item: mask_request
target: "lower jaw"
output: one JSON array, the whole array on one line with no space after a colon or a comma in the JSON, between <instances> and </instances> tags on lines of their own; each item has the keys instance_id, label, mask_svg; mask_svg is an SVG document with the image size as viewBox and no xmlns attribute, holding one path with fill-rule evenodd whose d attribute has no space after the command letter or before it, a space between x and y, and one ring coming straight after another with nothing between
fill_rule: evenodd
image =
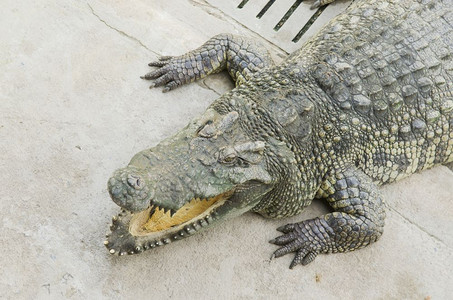
<instances>
[{"instance_id":1,"label":"lower jaw","mask_svg":"<svg viewBox=\"0 0 453 300\"><path fill-rule=\"evenodd\" d=\"M211 225L219 218L217 209L223 205L228 200L232 193L226 193L205 211L193 218L189 220L160 231L149 231L143 230L143 225L147 223L146 214L149 214L150 209L136 214L124 210L116 216L112 218L112 223L110 227L111 232L106 235L107 239L104 243L111 254L121 255L130 254L135 254L140 253L146 250L168 244L194 234Z\"/></svg>"}]
</instances>

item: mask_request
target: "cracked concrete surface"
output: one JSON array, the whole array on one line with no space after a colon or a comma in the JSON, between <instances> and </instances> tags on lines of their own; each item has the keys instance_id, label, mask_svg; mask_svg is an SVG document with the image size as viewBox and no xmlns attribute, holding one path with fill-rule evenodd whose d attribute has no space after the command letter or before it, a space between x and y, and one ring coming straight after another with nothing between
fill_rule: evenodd
<instances>
[{"instance_id":1,"label":"cracked concrete surface","mask_svg":"<svg viewBox=\"0 0 453 300\"><path fill-rule=\"evenodd\" d=\"M437 167L383 188L388 206L385 233L379 242L367 248L352 253L320 256L309 266L289 270L290 256L268 261L275 247L266 242L277 235L276 227L322 214L326 209L322 203L315 203L300 215L284 220L267 220L250 213L186 240L133 257L111 257L102 244L111 216L118 211L106 192L106 180L116 168L124 166L135 153L156 143L186 125L189 120L199 114L220 94L231 88L232 84L225 74L216 74L199 83L185 86L164 95L157 89L148 90L149 83L138 78L149 70L147 63L161 54L180 54L199 45L211 36L225 31L257 37L245 27L218 13L209 13L210 7L202 1L41 1L18 1L4 0L0 21L0 171L1 190L0 197L0 239L4 249L0 261L0 299L56 299L203 298L256 298L357 299L449 299L453 293L453 200L453 172L446 167ZM267 43L277 61L281 59L283 52Z\"/></svg>"},{"instance_id":2,"label":"cracked concrete surface","mask_svg":"<svg viewBox=\"0 0 453 300\"><path fill-rule=\"evenodd\" d=\"M94 10L92 6L88 3L87 4L90 9L92 13L97 19L103 23L108 27L114 30L120 34L132 40L137 42L140 46L144 47L145 49L158 56L160 56L162 55L154 51L149 48L142 42L138 39L126 33L125 32L114 27L109 24L98 15Z\"/></svg>"}]
</instances>

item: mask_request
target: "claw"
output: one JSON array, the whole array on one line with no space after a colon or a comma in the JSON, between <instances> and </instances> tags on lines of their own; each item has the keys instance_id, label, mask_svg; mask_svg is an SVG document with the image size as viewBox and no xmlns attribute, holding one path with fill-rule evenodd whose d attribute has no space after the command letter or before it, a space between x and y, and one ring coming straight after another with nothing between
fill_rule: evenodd
<instances>
[{"instance_id":1,"label":"claw","mask_svg":"<svg viewBox=\"0 0 453 300\"><path fill-rule=\"evenodd\" d=\"M171 77L168 73L162 76L157 79L156 80L154 83L154 87L158 87L159 86L166 85L171 79Z\"/></svg>"},{"instance_id":2,"label":"claw","mask_svg":"<svg viewBox=\"0 0 453 300\"><path fill-rule=\"evenodd\" d=\"M294 230L294 224L286 224L288 225L284 225L277 228L276 230L286 234L287 233L288 233Z\"/></svg>"},{"instance_id":3,"label":"claw","mask_svg":"<svg viewBox=\"0 0 453 300\"><path fill-rule=\"evenodd\" d=\"M302 265L304 266L312 262L316 258L317 254L318 253L312 252L311 252L307 254L302 261Z\"/></svg>"},{"instance_id":4,"label":"claw","mask_svg":"<svg viewBox=\"0 0 453 300\"><path fill-rule=\"evenodd\" d=\"M286 254L285 251L284 247L282 247L280 248L273 252L275 253L272 254L272 258L278 258Z\"/></svg>"},{"instance_id":5,"label":"claw","mask_svg":"<svg viewBox=\"0 0 453 300\"><path fill-rule=\"evenodd\" d=\"M297 252L294 258L291 263L289 268L292 269L297 265L301 263L306 255L307 255L308 251L308 250L303 249L298 251Z\"/></svg>"},{"instance_id":6,"label":"claw","mask_svg":"<svg viewBox=\"0 0 453 300\"><path fill-rule=\"evenodd\" d=\"M316 0L312 5L310 8L311 9L316 9L320 7L321 2L320 0Z\"/></svg>"},{"instance_id":7,"label":"claw","mask_svg":"<svg viewBox=\"0 0 453 300\"><path fill-rule=\"evenodd\" d=\"M162 91L163 92L165 93L176 88L179 85L174 81L169 82L171 83L166 84L166 85Z\"/></svg>"},{"instance_id":8,"label":"claw","mask_svg":"<svg viewBox=\"0 0 453 300\"><path fill-rule=\"evenodd\" d=\"M149 66L154 67L161 67L167 64L167 62L165 61L153 61L155 62L151 62L147 65Z\"/></svg>"},{"instance_id":9,"label":"claw","mask_svg":"<svg viewBox=\"0 0 453 300\"><path fill-rule=\"evenodd\" d=\"M145 75L140 77L141 78L146 80L155 79L160 77L166 73L166 70L162 68L150 72L146 74Z\"/></svg>"},{"instance_id":10,"label":"claw","mask_svg":"<svg viewBox=\"0 0 453 300\"><path fill-rule=\"evenodd\" d=\"M286 226L287 225L282 225L284 226L281 226L275 229L278 231L281 232L283 232L283 231Z\"/></svg>"},{"instance_id":11,"label":"claw","mask_svg":"<svg viewBox=\"0 0 453 300\"><path fill-rule=\"evenodd\" d=\"M284 245L289 243L295 240L297 235L290 233L278 237L268 242L278 245Z\"/></svg>"},{"instance_id":12,"label":"claw","mask_svg":"<svg viewBox=\"0 0 453 300\"><path fill-rule=\"evenodd\" d=\"M159 56L159 61L165 61L169 60L173 58L173 56L161 56L160 58Z\"/></svg>"},{"instance_id":13,"label":"claw","mask_svg":"<svg viewBox=\"0 0 453 300\"><path fill-rule=\"evenodd\" d=\"M291 252L292 252L297 249L297 247L296 243L293 242L280 248L275 251L274 254L276 258L283 256Z\"/></svg>"},{"instance_id":14,"label":"claw","mask_svg":"<svg viewBox=\"0 0 453 300\"><path fill-rule=\"evenodd\" d=\"M301 262L297 261L295 260L297 259L293 259L293 260L290 265L289 268L290 269L292 269Z\"/></svg>"},{"instance_id":15,"label":"claw","mask_svg":"<svg viewBox=\"0 0 453 300\"><path fill-rule=\"evenodd\" d=\"M304 266L312 262L316 258L317 254L316 252L310 251L306 249L302 249L297 252L294 258L291 263L289 268L292 269L297 265L300 264Z\"/></svg>"},{"instance_id":16,"label":"claw","mask_svg":"<svg viewBox=\"0 0 453 300\"><path fill-rule=\"evenodd\" d=\"M159 67L164 65L167 64L167 61L174 57L172 56L162 56L158 58L158 61L154 61L149 63L148 66L154 66Z\"/></svg>"}]
</instances>

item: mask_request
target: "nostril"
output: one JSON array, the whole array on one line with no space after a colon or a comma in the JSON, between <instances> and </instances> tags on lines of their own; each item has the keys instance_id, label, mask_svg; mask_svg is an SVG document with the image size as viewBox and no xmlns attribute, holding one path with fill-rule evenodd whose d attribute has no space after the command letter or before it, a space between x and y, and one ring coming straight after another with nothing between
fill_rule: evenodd
<instances>
[{"instance_id":1,"label":"nostril","mask_svg":"<svg viewBox=\"0 0 453 300\"><path fill-rule=\"evenodd\" d=\"M143 182L140 177L133 175L129 174L127 180L128 185L134 188L135 189L142 189L143 187Z\"/></svg>"}]
</instances>

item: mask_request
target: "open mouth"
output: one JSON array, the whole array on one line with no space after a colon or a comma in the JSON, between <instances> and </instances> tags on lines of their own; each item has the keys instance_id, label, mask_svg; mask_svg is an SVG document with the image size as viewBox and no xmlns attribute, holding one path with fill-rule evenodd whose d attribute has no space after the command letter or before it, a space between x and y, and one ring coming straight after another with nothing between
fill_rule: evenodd
<instances>
[{"instance_id":1,"label":"open mouth","mask_svg":"<svg viewBox=\"0 0 453 300\"><path fill-rule=\"evenodd\" d=\"M157 205L153 205L144 211L134 214L130 222L129 230L133 236L144 236L168 230L190 222L196 220L202 219L207 216L215 208L223 204L228 199L231 194L227 192L208 199L195 198L188 202L174 213L169 210L165 210Z\"/></svg>"},{"instance_id":2,"label":"open mouth","mask_svg":"<svg viewBox=\"0 0 453 300\"><path fill-rule=\"evenodd\" d=\"M221 194L214 197L205 199L195 198L188 202L176 211L171 212L170 210L160 207L155 203L145 210L135 213L124 210L112 219L111 232L107 234L107 239L104 243L109 250L111 254L132 254L136 253L181 239L194 233L203 227L205 227L217 219L216 209L224 204L233 195L233 190Z\"/></svg>"}]
</instances>

